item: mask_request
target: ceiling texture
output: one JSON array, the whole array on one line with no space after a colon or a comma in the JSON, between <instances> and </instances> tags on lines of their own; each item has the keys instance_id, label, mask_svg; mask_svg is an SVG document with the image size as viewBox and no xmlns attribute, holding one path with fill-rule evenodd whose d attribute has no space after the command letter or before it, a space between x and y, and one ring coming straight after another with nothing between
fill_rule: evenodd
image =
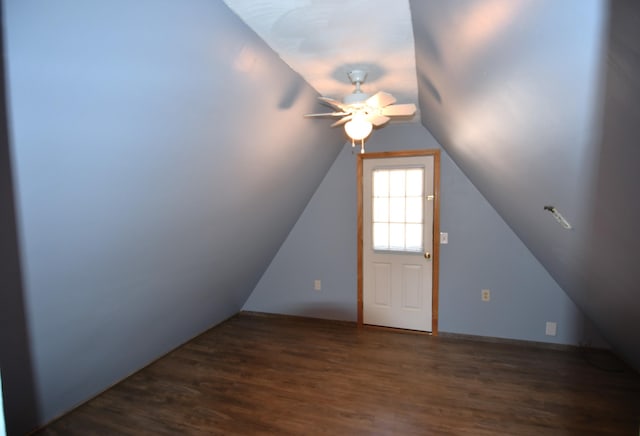
<instances>
[{"instance_id":1,"label":"ceiling texture","mask_svg":"<svg viewBox=\"0 0 640 436\"><path fill-rule=\"evenodd\" d=\"M237 14L295 71L322 95L341 100L343 96L352 92L354 88L346 74L354 69L361 69L369 73L362 89L371 94L383 89L395 96L399 103L418 103L414 42L409 1L359 0L281 0L269 1L225 0L228 6ZM419 121L419 113L412 120Z\"/></svg>"},{"instance_id":2,"label":"ceiling texture","mask_svg":"<svg viewBox=\"0 0 640 436\"><path fill-rule=\"evenodd\" d=\"M640 248L637 229L640 213L635 187L640 185L640 172L633 170L640 161L638 144L640 112L640 5L636 1L570 0L447 0L376 1L354 0L295 0L267 1L225 0L228 6L321 95L339 99L353 90L345 73L355 68L369 71L365 92L388 91L401 102L416 103L419 110L413 121L421 121L575 303L595 323L613 348L631 364L640 369L640 341L634 332L640 331L640 269L632 265ZM572 230L561 228L544 206L554 206L573 226Z\"/></svg>"}]
</instances>

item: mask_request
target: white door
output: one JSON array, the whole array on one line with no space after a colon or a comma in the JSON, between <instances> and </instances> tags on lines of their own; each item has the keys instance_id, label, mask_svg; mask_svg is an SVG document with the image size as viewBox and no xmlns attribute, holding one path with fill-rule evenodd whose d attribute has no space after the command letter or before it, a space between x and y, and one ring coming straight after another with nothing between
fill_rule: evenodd
<instances>
[{"instance_id":1,"label":"white door","mask_svg":"<svg viewBox=\"0 0 640 436\"><path fill-rule=\"evenodd\" d=\"M423 331L432 331L432 309L434 181L434 155L421 156L363 159L362 184L363 201L362 205L363 231L363 323L382 326Z\"/></svg>"}]
</instances>

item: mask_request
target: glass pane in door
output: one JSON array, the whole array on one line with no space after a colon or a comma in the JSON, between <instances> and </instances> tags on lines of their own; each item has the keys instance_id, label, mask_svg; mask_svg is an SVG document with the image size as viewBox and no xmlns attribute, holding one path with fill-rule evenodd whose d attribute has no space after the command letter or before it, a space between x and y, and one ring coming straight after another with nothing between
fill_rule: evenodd
<instances>
[{"instance_id":1,"label":"glass pane in door","mask_svg":"<svg viewBox=\"0 0 640 436\"><path fill-rule=\"evenodd\" d=\"M372 204L373 210L372 216L373 244L374 250L413 252L423 252L423 239L424 197L423 193L424 179L424 168L395 168L393 169L374 169L373 174Z\"/></svg>"}]
</instances>

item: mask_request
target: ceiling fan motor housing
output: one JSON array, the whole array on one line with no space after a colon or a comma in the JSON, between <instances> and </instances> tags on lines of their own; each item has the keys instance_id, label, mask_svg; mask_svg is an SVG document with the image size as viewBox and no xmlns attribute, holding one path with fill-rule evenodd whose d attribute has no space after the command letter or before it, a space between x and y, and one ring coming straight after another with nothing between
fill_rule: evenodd
<instances>
[{"instance_id":1,"label":"ceiling fan motor housing","mask_svg":"<svg viewBox=\"0 0 640 436\"><path fill-rule=\"evenodd\" d=\"M371 95L357 90L352 93L347 95L343 98L343 103L347 105L352 105L356 104L361 103L364 105L365 102L370 96Z\"/></svg>"}]
</instances>

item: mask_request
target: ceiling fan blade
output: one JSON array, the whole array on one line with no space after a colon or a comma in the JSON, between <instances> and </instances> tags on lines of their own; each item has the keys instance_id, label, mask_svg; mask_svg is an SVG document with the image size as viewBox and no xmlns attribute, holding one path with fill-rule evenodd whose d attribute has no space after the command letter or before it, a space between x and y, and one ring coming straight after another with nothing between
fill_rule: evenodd
<instances>
[{"instance_id":1,"label":"ceiling fan blade","mask_svg":"<svg viewBox=\"0 0 640 436\"><path fill-rule=\"evenodd\" d=\"M386 123L390 120L390 118L386 116L378 114L371 114L367 116L367 118L374 126L378 127Z\"/></svg>"},{"instance_id":2,"label":"ceiling fan blade","mask_svg":"<svg viewBox=\"0 0 640 436\"><path fill-rule=\"evenodd\" d=\"M304 116L305 118L324 117L335 117L348 115L351 113L345 112L334 112L330 113L325 113L305 114Z\"/></svg>"},{"instance_id":3,"label":"ceiling fan blade","mask_svg":"<svg viewBox=\"0 0 640 436\"><path fill-rule=\"evenodd\" d=\"M392 104L396 102L396 99L391 94L381 91L370 97L366 100L366 104L371 107L382 108Z\"/></svg>"},{"instance_id":4,"label":"ceiling fan blade","mask_svg":"<svg viewBox=\"0 0 640 436\"><path fill-rule=\"evenodd\" d=\"M331 127L335 127L343 124L349 121L353 118L353 116L352 114L348 114L348 115L337 121L332 124Z\"/></svg>"},{"instance_id":5,"label":"ceiling fan blade","mask_svg":"<svg viewBox=\"0 0 640 436\"><path fill-rule=\"evenodd\" d=\"M343 104L343 103L337 100L330 98L321 96L317 98L323 103L329 106L339 110L343 111L345 110L347 106Z\"/></svg>"},{"instance_id":6,"label":"ceiling fan blade","mask_svg":"<svg viewBox=\"0 0 640 436\"><path fill-rule=\"evenodd\" d=\"M382 108L381 113L386 116L410 116L415 114L416 108L415 104L398 104L396 105L392 105Z\"/></svg>"}]
</instances>

